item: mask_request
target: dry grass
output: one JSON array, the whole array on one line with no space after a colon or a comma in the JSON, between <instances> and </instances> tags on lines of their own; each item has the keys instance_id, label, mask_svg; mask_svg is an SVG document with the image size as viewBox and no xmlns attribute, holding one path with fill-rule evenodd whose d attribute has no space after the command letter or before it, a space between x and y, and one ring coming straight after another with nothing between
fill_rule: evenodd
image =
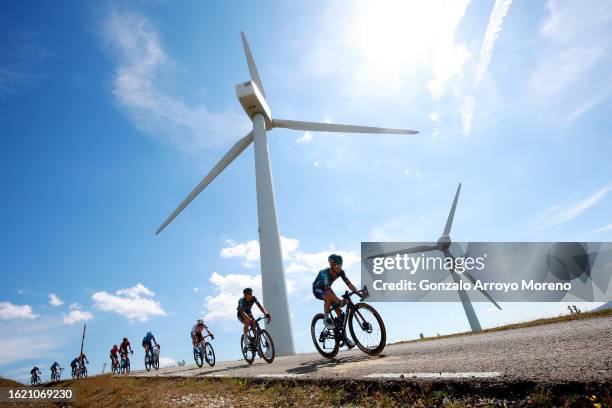
<instances>
[{"instance_id":1,"label":"dry grass","mask_svg":"<svg viewBox=\"0 0 612 408\"><path fill-rule=\"evenodd\" d=\"M442 384L407 382L312 381L182 378L141 378L104 375L76 381L63 381L57 386L62 388L71 387L76 391L76 400L69 403L30 404L35 407L137 407L311 407L423 407L438 406L448 408L456 407L529 406L598 406L609 406L611 401L609 386L605 384L594 385L568 384L543 388L532 384ZM3 386L15 385L15 382L0 381ZM28 404L13 404L14 407L24 407Z\"/></svg>"},{"instance_id":2,"label":"dry grass","mask_svg":"<svg viewBox=\"0 0 612 408\"><path fill-rule=\"evenodd\" d=\"M471 331L438 336L426 337L418 339L399 341L391 344L400 344L416 342L429 341L441 339L485 333L495 332L516 329L543 325L569 321L580 320L609 316L612 315L612 308L594 312L584 312L576 314L564 315L556 317L538 319L531 321L505 325L491 328L485 329L477 333Z\"/></svg>"}]
</instances>

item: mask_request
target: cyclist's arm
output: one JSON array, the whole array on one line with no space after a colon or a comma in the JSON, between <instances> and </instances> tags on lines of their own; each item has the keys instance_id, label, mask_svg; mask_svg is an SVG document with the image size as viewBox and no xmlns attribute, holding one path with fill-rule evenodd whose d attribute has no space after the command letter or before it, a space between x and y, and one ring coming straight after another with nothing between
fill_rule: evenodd
<instances>
[{"instance_id":1,"label":"cyclist's arm","mask_svg":"<svg viewBox=\"0 0 612 408\"><path fill-rule=\"evenodd\" d=\"M266 310L263 305L260 304L258 300L255 300L255 302L260 310L264 315L267 315L268 314Z\"/></svg>"},{"instance_id":2,"label":"cyclist's arm","mask_svg":"<svg viewBox=\"0 0 612 408\"><path fill-rule=\"evenodd\" d=\"M341 277L350 290L354 292L358 292L359 291L350 281L346 276L346 274L343 270L343 275L342 273Z\"/></svg>"}]
</instances>

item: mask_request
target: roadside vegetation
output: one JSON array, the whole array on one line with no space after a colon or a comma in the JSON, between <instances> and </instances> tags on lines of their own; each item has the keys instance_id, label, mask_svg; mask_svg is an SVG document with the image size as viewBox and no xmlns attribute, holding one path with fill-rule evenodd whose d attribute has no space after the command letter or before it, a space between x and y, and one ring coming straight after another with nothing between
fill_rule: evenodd
<instances>
[{"instance_id":1,"label":"roadside vegetation","mask_svg":"<svg viewBox=\"0 0 612 408\"><path fill-rule=\"evenodd\" d=\"M583 312L557 316L558 317L543 318L530 321L510 324L481 330L482 331L476 333L471 331L451 334L423 337L418 339L404 340L390 344L400 344L435 340L463 336L486 333L502 331L523 328L552 324L562 322L612 316L612 309L604 309L604 310L589 312Z\"/></svg>"},{"instance_id":2,"label":"roadside vegetation","mask_svg":"<svg viewBox=\"0 0 612 408\"><path fill-rule=\"evenodd\" d=\"M566 384L544 387L533 384L509 384L486 382L477 384L465 382L438 383L394 382L375 382L339 381L227 379L199 378L143 378L103 375L75 381L63 381L55 387L72 387L76 393L76 400L68 403L6 404L1 406L27 407L139 407L360 407L442 407L446 408L473 407L585 407L598 408L612 406L609 384ZM0 386L17 386L13 381L0 380Z\"/></svg>"}]
</instances>

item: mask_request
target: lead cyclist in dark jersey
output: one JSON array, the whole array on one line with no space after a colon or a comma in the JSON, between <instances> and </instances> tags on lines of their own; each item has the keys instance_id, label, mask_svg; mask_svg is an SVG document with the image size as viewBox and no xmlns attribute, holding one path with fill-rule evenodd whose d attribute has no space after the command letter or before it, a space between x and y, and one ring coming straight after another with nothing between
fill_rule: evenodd
<instances>
[{"instance_id":1,"label":"lead cyclist in dark jersey","mask_svg":"<svg viewBox=\"0 0 612 408\"><path fill-rule=\"evenodd\" d=\"M336 254L331 254L328 259L330 267L322 270L318 274L313 284L313 295L318 299L324 301L324 312L326 316L326 325L330 328L334 328L334 323L329 314L333 304L339 320L342 321L343 313L341 308L346 302L346 300L340 300L336 295L331 288L334 281L339 277L341 278L351 291L359 293L359 291L350 281L347 277L342 267L343 260L341 256Z\"/></svg>"}]
</instances>

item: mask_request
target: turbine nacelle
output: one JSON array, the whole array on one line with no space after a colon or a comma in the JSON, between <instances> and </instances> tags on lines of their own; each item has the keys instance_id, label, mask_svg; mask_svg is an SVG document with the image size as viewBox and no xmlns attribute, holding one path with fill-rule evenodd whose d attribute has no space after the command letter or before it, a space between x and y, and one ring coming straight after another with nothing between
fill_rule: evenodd
<instances>
[{"instance_id":1,"label":"turbine nacelle","mask_svg":"<svg viewBox=\"0 0 612 408\"><path fill-rule=\"evenodd\" d=\"M438 248L441 251L445 251L449 249L452 243L451 239L449 235L444 235L439 238L437 242Z\"/></svg>"},{"instance_id":2,"label":"turbine nacelle","mask_svg":"<svg viewBox=\"0 0 612 408\"><path fill-rule=\"evenodd\" d=\"M272 129L272 120L271 111L262 93L256 83L253 80L245 82L236 85L236 94L240 103L248 116L252 119L255 114L260 113L265 117L266 129Z\"/></svg>"}]
</instances>

